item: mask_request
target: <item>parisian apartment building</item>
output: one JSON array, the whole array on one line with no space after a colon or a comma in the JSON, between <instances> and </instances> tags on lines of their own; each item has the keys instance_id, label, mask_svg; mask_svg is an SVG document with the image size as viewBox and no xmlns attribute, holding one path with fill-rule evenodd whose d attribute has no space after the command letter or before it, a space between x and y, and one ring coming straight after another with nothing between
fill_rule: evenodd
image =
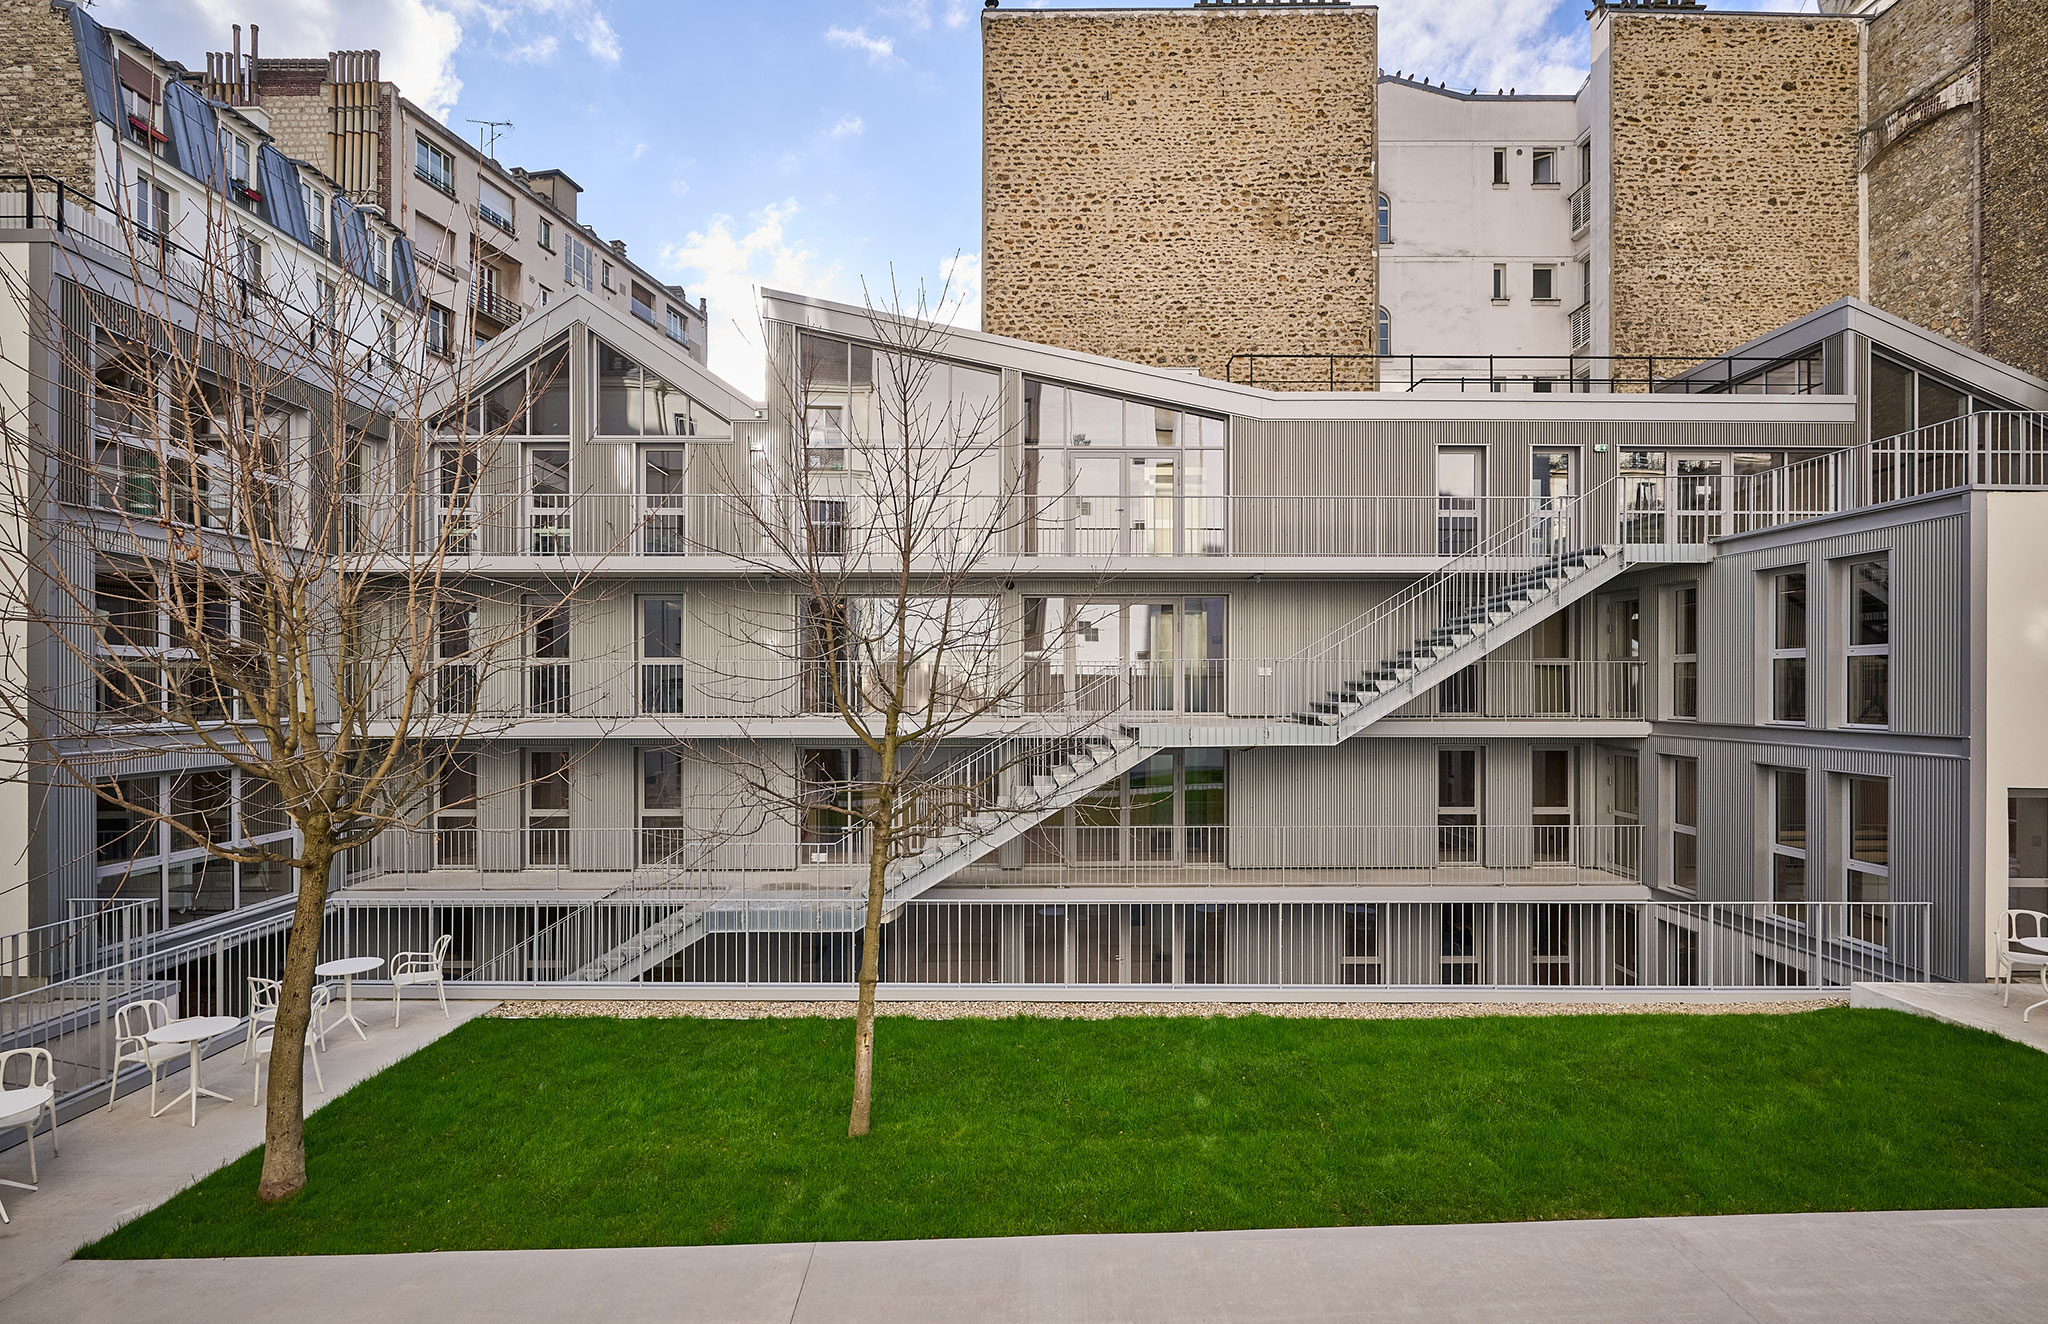
<instances>
[{"instance_id":1,"label":"parisian apartment building","mask_svg":"<svg viewBox=\"0 0 2048 1324\"><path fill-rule=\"evenodd\" d=\"M1035 984L1825 984L1858 976L1984 979L2008 904L2048 904L2048 753L2040 686L2048 405L2038 308L2013 294L2043 245L1996 239L2042 167L2011 126L2041 74L1998 4L1979 6L1970 38L1933 49L1908 4L1802 15L1721 14L1682 4L1595 8L1590 82L1571 98L1437 85L1430 72L1381 69L1374 8L1330 3L984 12L984 325L919 340L932 418L1000 420L983 499L1007 501L990 571L961 609L1007 623L995 649L1033 682L957 738L961 769L1007 742L1042 742L888 870L890 977ZM439 915L466 977L810 982L847 979L865 893L865 841L846 827L870 757L822 701L845 660L809 652L805 597L740 516L771 472L811 474L799 528L813 549L851 540L874 504L849 440L879 433L893 337L863 308L764 291L767 399L751 399L706 368L704 312L582 225L566 174L503 169L379 81L372 52L299 60L218 51L196 75L61 2L8 0L8 37L53 91L0 109L39 153L15 187L25 200L61 181L76 213L59 229L41 202L0 206L0 260L35 300L1 311L0 342L31 343L39 320L91 349L131 286L122 235L174 232L184 200L223 186L249 234L425 326L424 367L453 376L479 362L515 402L488 467L420 516L464 531L453 570L488 588L519 665L449 698L486 716L411 821L350 858L343 892ZM30 780L6 805L21 924L117 901L152 905L163 928L199 935L285 904L292 880L219 860L85 787ZM192 806L231 841L290 829L218 766L149 751L146 705L109 703L98 739L129 741L121 796ZM153 385L110 343L104 372L25 371L17 424L72 439L91 471L121 462L112 402ZM471 426L459 410L387 421L432 466ZM128 478L80 486L71 516L92 525L107 500L175 503ZM745 781L764 768L800 792L785 811L741 813ZM28 651L22 685L63 686L61 650ZM1977 163L1956 190L1925 186L1951 148ZM1913 285L1923 241L1939 243L1940 293ZM165 549L96 547L106 575ZM472 488L515 494L480 517L459 498ZM1961 231L1910 206L1967 208Z\"/></svg>"}]
</instances>

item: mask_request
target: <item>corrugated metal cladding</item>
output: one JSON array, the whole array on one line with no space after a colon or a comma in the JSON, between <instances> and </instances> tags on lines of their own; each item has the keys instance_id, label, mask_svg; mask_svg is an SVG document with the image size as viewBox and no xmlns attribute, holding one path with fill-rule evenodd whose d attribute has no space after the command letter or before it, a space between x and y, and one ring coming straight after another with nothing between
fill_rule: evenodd
<instances>
[{"instance_id":1,"label":"corrugated metal cladding","mask_svg":"<svg viewBox=\"0 0 2048 1324\"><path fill-rule=\"evenodd\" d=\"M1812 540L1798 545L1722 555L1708 570L1701 588L1701 719L1708 722L1749 723L1764 717L1768 672L1762 661L1770 644L1768 572L1802 568L1807 570L1809 709L1814 727L1840 725L1846 709L1846 654L1850 611L1847 560L1889 552L1891 583L1891 656L1890 731L1900 734L1963 737L1969 732L1968 532L1965 515L1955 514Z\"/></svg>"},{"instance_id":2,"label":"corrugated metal cladding","mask_svg":"<svg viewBox=\"0 0 2048 1324\"><path fill-rule=\"evenodd\" d=\"M1584 491L1616 475L1621 449L1665 449L1772 450L1845 447L1856 443L1854 424L1763 420L1731 422L1476 420L1432 421L1262 421L1233 416L1231 427L1231 491L1238 495L1433 494L1437 447L1487 447L1487 488L1494 495L1522 496L1528 493L1530 450L1580 448Z\"/></svg>"},{"instance_id":3,"label":"corrugated metal cladding","mask_svg":"<svg viewBox=\"0 0 2048 1324\"><path fill-rule=\"evenodd\" d=\"M1969 862L1969 766L1966 758L1823 745L1828 734L1819 732L1801 744L1769 744L1746 740L1681 737L1660 732L1646 744L1642 767L1644 804L1662 806L1650 820L1666 826L1646 846L1650 880L1670 883L1670 757L1699 759L1699 893L1702 900L1770 900L1770 859L1776 824L1771 798L1774 769L1799 769L1807 772L1808 898L1823 901L1844 901L1848 836L1847 779L1860 776L1890 781L1890 887L1892 900L1933 903L1933 972L1945 979L1967 978L1972 913Z\"/></svg>"}]
</instances>

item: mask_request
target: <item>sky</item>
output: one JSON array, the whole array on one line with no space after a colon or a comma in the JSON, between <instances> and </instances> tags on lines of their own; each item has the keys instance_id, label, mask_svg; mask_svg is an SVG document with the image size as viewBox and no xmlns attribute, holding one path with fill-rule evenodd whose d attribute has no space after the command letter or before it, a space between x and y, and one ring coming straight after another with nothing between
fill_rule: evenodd
<instances>
[{"instance_id":1,"label":"sky","mask_svg":"<svg viewBox=\"0 0 2048 1324\"><path fill-rule=\"evenodd\" d=\"M664 279L710 299L710 366L750 394L762 389L753 291L764 286L859 302L865 290L924 287L964 327L979 320L979 0L236 0L93 0L94 15L192 68L203 67L203 51L231 47L230 24L260 23L265 56L320 56L333 49L380 48L383 77L475 142L479 120L511 120L497 141L504 164L565 170L584 187L578 215ZM1569 94L1585 79L1588 52L1584 0L1387 0L1379 6L1381 65L1460 86ZM1724 0L1717 8L1811 8L1814 0ZM1092 0L1092 7L1140 7L1139 0Z\"/></svg>"}]
</instances>

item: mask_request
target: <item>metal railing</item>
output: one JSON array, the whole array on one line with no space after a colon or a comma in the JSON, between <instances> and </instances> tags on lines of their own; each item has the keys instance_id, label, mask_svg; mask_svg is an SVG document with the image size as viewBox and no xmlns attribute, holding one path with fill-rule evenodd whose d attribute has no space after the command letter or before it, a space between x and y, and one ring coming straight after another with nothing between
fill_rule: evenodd
<instances>
[{"instance_id":1,"label":"metal railing","mask_svg":"<svg viewBox=\"0 0 2048 1324\"><path fill-rule=\"evenodd\" d=\"M1212 901L916 900L882 929L881 972L885 984L1073 989L1079 997L1114 1000L1126 985L1335 990L1351 985L1439 993L1445 990L1645 989L1654 990L1842 989L1850 983L1931 979L1930 907L1924 902L1852 903L1667 902L1518 899L1375 900L1362 893L1314 901ZM640 984L846 988L858 967L858 910L804 899L740 898L694 910L640 900L575 904L445 897L423 900L350 894L336 899L326 945L336 953L384 955L425 945L440 932L455 936L449 969L457 982L570 989L620 981L574 977L603 952L671 916L688 915L688 930L656 949L657 959L629 981Z\"/></svg>"},{"instance_id":2,"label":"metal railing","mask_svg":"<svg viewBox=\"0 0 2048 1324\"><path fill-rule=\"evenodd\" d=\"M2028 411L1983 411L1732 480L1730 503L1740 514L1728 532L1746 532L1852 510L1976 486L2033 488L2048 486L2048 413Z\"/></svg>"},{"instance_id":3,"label":"metal railing","mask_svg":"<svg viewBox=\"0 0 2048 1324\"><path fill-rule=\"evenodd\" d=\"M1563 577L1573 568L1569 563L1600 543L1604 529L1587 520L1588 510L1610 499L1617 482L1610 480L1586 495L1534 501L1525 516L1475 543L1379 606L1336 628L1297 654L1298 664L1356 680L1368 670L1397 660L1445 629L1475 634L1489 627L1490 619L1547 577Z\"/></svg>"},{"instance_id":4,"label":"metal railing","mask_svg":"<svg viewBox=\"0 0 2048 1324\"><path fill-rule=\"evenodd\" d=\"M1577 351L1590 345L1591 335L1591 303L1584 303L1573 309L1569 315L1569 325L1572 348Z\"/></svg>"},{"instance_id":5,"label":"metal railing","mask_svg":"<svg viewBox=\"0 0 2048 1324\"><path fill-rule=\"evenodd\" d=\"M1569 201L1571 234L1575 237L1589 228L1592 215L1592 199L1590 183L1585 183L1570 194Z\"/></svg>"},{"instance_id":6,"label":"metal railing","mask_svg":"<svg viewBox=\"0 0 2048 1324\"><path fill-rule=\"evenodd\" d=\"M1718 394L1749 375L1782 361L1775 357L1706 353L1670 352L1656 355L1344 353L1249 353L1232 355L1226 364L1226 379L1234 383L1286 390L1382 390L1439 387L1465 393L1605 391L1641 391Z\"/></svg>"},{"instance_id":7,"label":"metal railing","mask_svg":"<svg viewBox=\"0 0 2048 1324\"><path fill-rule=\"evenodd\" d=\"M98 968L101 963L133 951L162 930L162 907L155 901L113 901L85 899L72 902L70 918L0 935L0 991L14 992L37 984Z\"/></svg>"},{"instance_id":8,"label":"metal railing","mask_svg":"<svg viewBox=\"0 0 2048 1324\"><path fill-rule=\"evenodd\" d=\"M524 305L518 301L499 294L495 289L482 287L472 284L470 301L473 308L484 315L505 325L511 325L522 319L526 311Z\"/></svg>"}]
</instances>

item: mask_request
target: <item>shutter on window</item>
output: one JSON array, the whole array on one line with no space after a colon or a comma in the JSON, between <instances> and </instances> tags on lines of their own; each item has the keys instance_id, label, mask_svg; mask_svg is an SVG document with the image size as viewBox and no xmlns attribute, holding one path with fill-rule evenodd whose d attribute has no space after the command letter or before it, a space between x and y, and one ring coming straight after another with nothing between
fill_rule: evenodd
<instances>
[{"instance_id":1,"label":"shutter on window","mask_svg":"<svg viewBox=\"0 0 2048 1324\"><path fill-rule=\"evenodd\" d=\"M189 174L209 184L225 196L229 182L221 160L218 126L212 107L188 85L173 79L165 85L165 117L179 166Z\"/></svg>"},{"instance_id":2,"label":"shutter on window","mask_svg":"<svg viewBox=\"0 0 2048 1324\"><path fill-rule=\"evenodd\" d=\"M258 151L258 175L263 195L266 216L272 224L309 248L313 243L296 165L270 144L264 143Z\"/></svg>"},{"instance_id":3,"label":"shutter on window","mask_svg":"<svg viewBox=\"0 0 2048 1324\"><path fill-rule=\"evenodd\" d=\"M121 121L112 52L108 38L98 23L79 6L69 8L80 65L92 110L97 118L111 125L118 125Z\"/></svg>"},{"instance_id":4,"label":"shutter on window","mask_svg":"<svg viewBox=\"0 0 2048 1324\"><path fill-rule=\"evenodd\" d=\"M392 294L402 303L416 312L419 307L419 301L414 246L409 239L401 237L393 240L391 260Z\"/></svg>"}]
</instances>

